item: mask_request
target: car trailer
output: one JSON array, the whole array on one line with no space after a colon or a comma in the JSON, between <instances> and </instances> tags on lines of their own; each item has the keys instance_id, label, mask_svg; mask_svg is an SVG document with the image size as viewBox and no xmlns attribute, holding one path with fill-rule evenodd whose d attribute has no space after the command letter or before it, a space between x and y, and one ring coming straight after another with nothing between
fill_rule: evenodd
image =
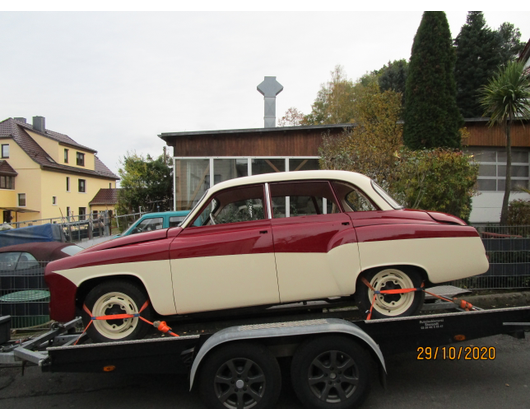
<instances>
[{"instance_id":1,"label":"car trailer","mask_svg":"<svg viewBox=\"0 0 530 420\"><path fill-rule=\"evenodd\" d=\"M458 347L459 342L501 334L508 334L521 339L530 329L530 306L514 308L467 311L453 311L407 317L369 320L359 319L359 311L348 308L335 310L326 308L304 313L275 315L250 321L232 320L225 324L216 321L193 324L178 324L180 336L157 336L140 340L105 343L88 343L84 334L74 333L81 323L81 318L54 327L48 332L22 343L18 343L0 335L0 365L32 364L40 366L43 372L168 373L188 375L190 389L198 389L202 400L207 406L215 408L273 408L279 396L282 382L278 358L290 357L290 373L294 390L303 405L310 408L347 408L359 406L367 396L370 376L378 373L384 386L386 375L385 356L403 352L425 350L424 358L492 358L491 349L474 347Z\"/></svg>"}]
</instances>

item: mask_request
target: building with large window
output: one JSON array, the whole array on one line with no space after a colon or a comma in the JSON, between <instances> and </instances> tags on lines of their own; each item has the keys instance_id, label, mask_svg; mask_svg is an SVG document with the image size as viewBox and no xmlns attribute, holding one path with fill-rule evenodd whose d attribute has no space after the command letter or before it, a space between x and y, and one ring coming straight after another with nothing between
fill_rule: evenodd
<instances>
[{"instance_id":1,"label":"building with large window","mask_svg":"<svg viewBox=\"0 0 530 420\"><path fill-rule=\"evenodd\" d=\"M116 181L120 179L109 170L97 156L96 151L78 143L66 135L46 129L44 117L33 117L33 124L27 123L25 118L8 118L0 123L0 223L17 223L42 219L57 219L75 215L85 216L90 211L90 203L101 189L116 188Z\"/></svg>"},{"instance_id":2,"label":"building with large window","mask_svg":"<svg viewBox=\"0 0 530 420\"><path fill-rule=\"evenodd\" d=\"M168 145L173 147L174 159L174 210L188 210L199 200L206 189L220 182L237 177L273 172L308 170L319 169L319 156L318 151L324 134L337 134L352 127L352 124L337 124L339 125L306 126L213 131L164 133L159 135Z\"/></svg>"},{"instance_id":3,"label":"building with large window","mask_svg":"<svg viewBox=\"0 0 530 420\"><path fill-rule=\"evenodd\" d=\"M207 188L219 182L232 178L269 172L307 170L319 168L319 148L325 134L336 134L355 126L351 124L281 127L254 129L163 133L159 135L168 145L173 147L174 161L174 206L176 210L190 209L198 200ZM469 135L465 146L468 153L472 154L479 165L478 194L473 200L473 208L470 219L471 223L498 223L504 192L504 183L506 168L505 135L503 129L497 126L489 127L487 118L465 120ZM512 155L513 159L512 176L513 191L511 199L523 198L530 199L529 195L518 190L519 187L528 188L530 177L530 122L517 121L512 128Z\"/></svg>"}]
</instances>

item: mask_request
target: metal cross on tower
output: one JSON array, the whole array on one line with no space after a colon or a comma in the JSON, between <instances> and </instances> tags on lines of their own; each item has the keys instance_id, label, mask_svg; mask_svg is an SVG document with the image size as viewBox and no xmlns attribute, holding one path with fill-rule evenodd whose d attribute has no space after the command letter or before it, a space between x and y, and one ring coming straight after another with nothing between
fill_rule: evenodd
<instances>
[{"instance_id":1,"label":"metal cross on tower","mask_svg":"<svg viewBox=\"0 0 530 420\"><path fill-rule=\"evenodd\" d=\"M257 86L257 90L264 95L264 128L272 127L276 126L275 122L276 114L276 96L283 90L283 86L278 82L276 81L276 77L272 77L266 76L263 81Z\"/></svg>"}]
</instances>

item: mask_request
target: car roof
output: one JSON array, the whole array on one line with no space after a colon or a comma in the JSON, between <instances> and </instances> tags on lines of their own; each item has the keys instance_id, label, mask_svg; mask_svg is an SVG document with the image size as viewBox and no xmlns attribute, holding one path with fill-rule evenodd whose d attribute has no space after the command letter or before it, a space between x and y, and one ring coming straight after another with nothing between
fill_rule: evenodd
<instances>
[{"instance_id":1,"label":"car roof","mask_svg":"<svg viewBox=\"0 0 530 420\"><path fill-rule=\"evenodd\" d=\"M33 255L37 260L42 261L64 257L64 255L59 255L58 252L64 248L75 245L77 244L66 242L68 243L59 242L53 241L55 242L33 242L2 247L0 249L0 253L13 252L27 252Z\"/></svg>"},{"instance_id":2,"label":"car roof","mask_svg":"<svg viewBox=\"0 0 530 420\"><path fill-rule=\"evenodd\" d=\"M370 178L362 174L350 171L332 170L312 170L308 171L278 172L236 178L219 183L210 188L211 193L227 188L258 183L265 183L285 181L304 180L334 180L350 182L362 188L368 187L371 182Z\"/></svg>"},{"instance_id":3,"label":"car roof","mask_svg":"<svg viewBox=\"0 0 530 420\"><path fill-rule=\"evenodd\" d=\"M189 210L183 210L179 211L174 211L158 212L150 213L142 215L141 219L146 218L151 218L163 216L187 216L189 212Z\"/></svg>"}]
</instances>

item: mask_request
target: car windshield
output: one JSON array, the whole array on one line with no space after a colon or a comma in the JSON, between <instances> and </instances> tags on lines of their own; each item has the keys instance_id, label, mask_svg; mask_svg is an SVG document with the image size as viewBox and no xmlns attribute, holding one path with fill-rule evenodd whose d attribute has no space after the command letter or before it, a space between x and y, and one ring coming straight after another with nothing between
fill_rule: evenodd
<instances>
[{"instance_id":1,"label":"car windshield","mask_svg":"<svg viewBox=\"0 0 530 420\"><path fill-rule=\"evenodd\" d=\"M207 189L203 194L200 199L196 202L185 218L179 225L180 226L185 224L188 219L194 212L201 203L202 203L204 199L207 195L209 191L209 189Z\"/></svg>"},{"instance_id":2,"label":"car windshield","mask_svg":"<svg viewBox=\"0 0 530 420\"><path fill-rule=\"evenodd\" d=\"M394 200L385 190L374 181L372 179L372 186L375 191L392 207L395 209L402 209L403 207Z\"/></svg>"}]
</instances>

